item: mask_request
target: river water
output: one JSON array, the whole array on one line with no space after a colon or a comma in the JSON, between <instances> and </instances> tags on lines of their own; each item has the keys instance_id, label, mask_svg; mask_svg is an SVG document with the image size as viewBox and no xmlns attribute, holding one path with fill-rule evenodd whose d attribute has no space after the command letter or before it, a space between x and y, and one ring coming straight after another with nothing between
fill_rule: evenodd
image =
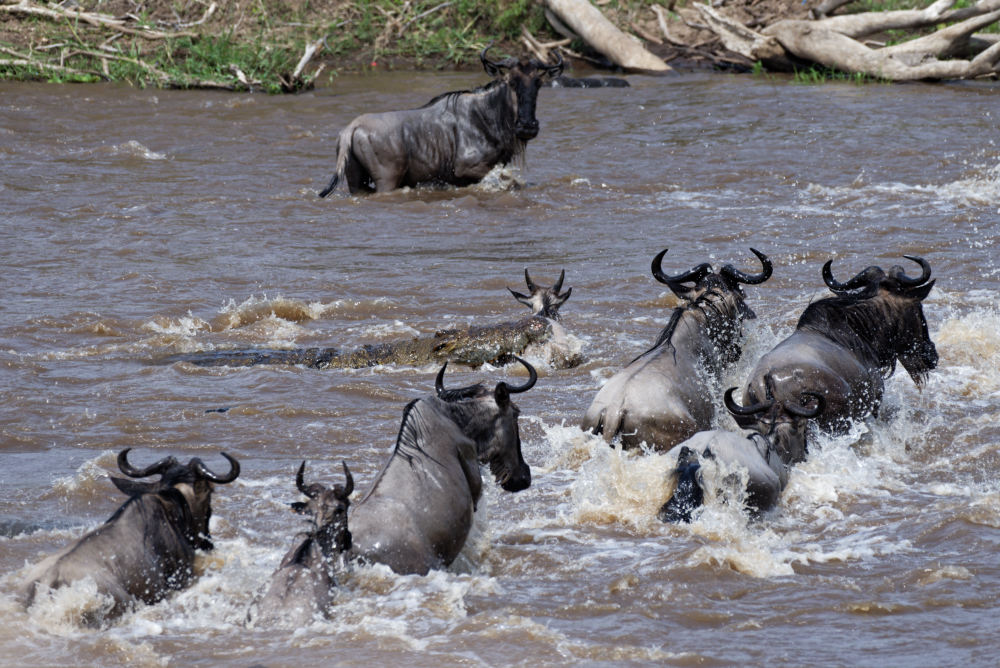
<instances>
[{"instance_id":1,"label":"river water","mask_svg":"<svg viewBox=\"0 0 1000 668\"><path fill-rule=\"evenodd\" d=\"M541 90L538 108L541 132L528 146L525 162L471 188L316 198L334 169L330 156L338 129L360 112L416 107L438 93L481 84L478 74L391 73L336 78L331 87L292 97L0 82L0 664L172 666L440 665L997 665L1000 584L1000 132L996 85L796 85L785 79L700 73L633 80L630 90ZM789 333L806 303L825 294L819 268L830 257L841 281L871 264L919 269L901 255L925 256L938 281L924 308L942 362L920 392L900 368L886 383L890 416L837 437L812 435L810 460L795 469L779 508L754 523L733 507L711 502L689 526L665 526L654 518L666 488L664 456L621 453L577 428L600 384L652 343L677 301L649 275L649 259L665 246L670 273L707 261L756 271L751 245L774 259L774 278L746 292L759 318L748 327L743 360L722 383L739 385L756 357ZM528 314L505 289L523 290L526 266L537 283L552 283L563 268L573 296L562 308L562 325L586 361L566 370L535 350L540 379L519 401L524 454L534 473L531 489L510 495L488 480L470 541L452 569L420 578L360 567L345 573L330 620L295 630L243 628L245 612L303 523L288 511L296 467L305 458L315 479L338 482L343 459L364 491L394 444L404 404L432 392L436 366L325 370L296 367L206 368L157 362L172 354L235 347L351 346L431 334L439 328L502 322ZM242 461L243 474L213 497L215 552L199 560L200 579L184 591L95 631L75 623L89 599L84 588L23 612L12 599L25 567L102 523L124 499L106 479L124 446L141 465L172 453L225 471L224 450ZM449 367L448 385L524 380L523 370Z\"/></svg>"}]
</instances>

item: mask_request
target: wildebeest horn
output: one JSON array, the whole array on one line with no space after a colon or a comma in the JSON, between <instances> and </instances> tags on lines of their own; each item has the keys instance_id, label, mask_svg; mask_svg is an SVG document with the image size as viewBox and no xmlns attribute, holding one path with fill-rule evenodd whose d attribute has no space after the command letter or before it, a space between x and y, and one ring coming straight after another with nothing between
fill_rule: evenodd
<instances>
[{"instance_id":1,"label":"wildebeest horn","mask_svg":"<svg viewBox=\"0 0 1000 668\"><path fill-rule=\"evenodd\" d=\"M731 414L739 416L752 416L763 412L769 409L773 406L773 402L763 402L744 407L737 404L731 395L738 389L735 387L731 387L724 392L724 404Z\"/></svg>"},{"instance_id":2,"label":"wildebeest horn","mask_svg":"<svg viewBox=\"0 0 1000 668\"><path fill-rule=\"evenodd\" d=\"M822 269L822 274L825 284L833 291L839 293L847 292L855 289L868 287L875 284L884 277L884 273L879 267L873 266L867 268L845 283L840 283L833 278L831 267L833 260L828 260L824 265Z\"/></svg>"},{"instance_id":3,"label":"wildebeest horn","mask_svg":"<svg viewBox=\"0 0 1000 668\"><path fill-rule=\"evenodd\" d=\"M315 498L319 491L312 486L306 486L304 482L304 471L306 464L306 460L303 460L296 474L296 487L300 492L309 498Z\"/></svg>"},{"instance_id":4,"label":"wildebeest horn","mask_svg":"<svg viewBox=\"0 0 1000 668\"><path fill-rule=\"evenodd\" d=\"M922 272L920 278L913 278L906 276L902 267L895 266L890 269L889 275L897 281L902 287L913 287L924 284L931 277L931 271L929 263L921 257L904 255L903 257L917 263L921 266Z\"/></svg>"},{"instance_id":5,"label":"wildebeest horn","mask_svg":"<svg viewBox=\"0 0 1000 668\"><path fill-rule=\"evenodd\" d=\"M727 264L720 270L720 274L729 278L736 282L751 285L763 283L771 277L773 269L771 261L762 253L751 247L750 251L756 255L761 262L762 266L762 272L755 274L748 274L737 269L732 264Z\"/></svg>"},{"instance_id":6,"label":"wildebeest horn","mask_svg":"<svg viewBox=\"0 0 1000 668\"><path fill-rule=\"evenodd\" d=\"M168 456L145 468L141 469L137 469L130 464L127 459L128 452L133 448L129 447L120 452L117 458L117 462L120 470L124 474L134 478L138 478L145 477L156 474L161 474L169 468L178 464L177 460L172 456Z\"/></svg>"},{"instance_id":7,"label":"wildebeest horn","mask_svg":"<svg viewBox=\"0 0 1000 668\"><path fill-rule=\"evenodd\" d=\"M524 272L526 284L528 288L531 292L534 292L538 289L531 279L527 267Z\"/></svg>"},{"instance_id":8,"label":"wildebeest horn","mask_svg":"<svg viewBox=\"0 0 1000 668\"><path fill-rule=\"evenodd\" d=\"M559 293L561 291L565 276L565 270L563 269L560 274L559 278L553 286L552 289L555 293Z\"/></svg>"},{"instance_id":9,"label":"wildebeest horn","mask_svg":"<svg viewBox=\"0 0 1000 668\"><path fill-rule=\"evenodd\" d=\"M225 452L219 453L230 462L230 472L224 477L209 470L199 458L193 458L190 463L189 466L203 478L211 482L221 484L229 483L235 480L238 476L240 472L240 466L237 460Z\"/></svg>"},{"instance_id":10,"label":"wildebeest horn","mask_svg":"<svg viewBox=\"0 0 1000 668\"><path fill-rule=\"evenodd\" d=\"M783 404L785 411L793 415L801 417L810 418L816 417L822 412L825 407L825 399L821 394L813 392L803 392L803 397L813 397L816 401L816 407L813 409L808 409L801 405L790 402Z\"/></svg>"},{"instance_id":11,"label":"wildebeest horn","mask_svg":"<svg viewBox=\"0 0 1000 668\"><path fill-rule=\"evenodd\" d=\"M443 378L448 364L447 360L446 360L439 371L436 377L435 382L435 387L436 393L439 397L446 391L443 384Z\"/></svg>"},{"instance_id":12,"label":"wildebeest horn","mask_svg":"<svg viewBox=\"0 0 1000 668\"><path fill-rule=\"evenodd\" d=\"M651 265L652 274L656 280L667 285L673 289L681 283L693 281L697 282L713 269L709 263L703 263L688 271L672 276L666 275L662 269L662 260L669 249L664 249L653 258Z\"/></svg>"},{"instance_id":13,"label":"wildebeest horn","mask_svg":"<svg viewBox=\"0 0 1000 668\"><path fill-rule=\"evenodd\" d=\"M342 488L339 484L335 486L335 493L338 498L345 501L352 493L354 488L354 483L352 475L345 461L342 460L342 465L344 472L346 481L346 485Z\"/></svg>"},{"instance_id":14,"label":"wildebeest horn","mask_svg":"<svg viewBox=\"0 0 1000 668\"><path fill-rule=\"evenodd\" d=\"M548 73L557 72L561 72L564 66L564 61L560 51L556 51L557 62L551 65L542 63L542 65Z\"/></svg>"},{"instance_id":15,"label":"wildebeest horn","mask_svg":"<svg viewBox=\"0 0 1000 668\"><path fill-rule=\"evenodd\" d=\"M525 360L519 357L515 356L513 357L524 366L529 371L529 379L523 385L517 386L512 386L506 383L502 383L506 386L508 393L512 394L524 392L532 388L536 382L538 377L535 368Z\"/></svg>"}]
</instances>

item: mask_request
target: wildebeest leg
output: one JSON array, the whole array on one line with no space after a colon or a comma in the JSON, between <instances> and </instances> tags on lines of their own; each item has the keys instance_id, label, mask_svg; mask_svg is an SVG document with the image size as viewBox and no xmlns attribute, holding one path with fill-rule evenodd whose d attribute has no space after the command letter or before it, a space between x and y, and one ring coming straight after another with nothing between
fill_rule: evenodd
<instances>
[{"instance_id":1,"label":"wildebeest leg","mask_svg":"<svg viewBox=\"0 0 1000 668\"><path fill-rule=\"evenodd\" d=\"M345 176L350 193L365 192L371 192L375 190L372 177L362 166L352 154L348 160L346 165Z\"/></svg>"}]
</instances>

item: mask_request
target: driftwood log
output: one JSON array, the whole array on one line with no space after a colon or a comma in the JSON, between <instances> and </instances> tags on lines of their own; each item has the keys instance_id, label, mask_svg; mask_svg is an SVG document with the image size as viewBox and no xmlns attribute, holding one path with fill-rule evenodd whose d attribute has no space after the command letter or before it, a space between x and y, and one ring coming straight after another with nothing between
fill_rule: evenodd
<instances>
[{"instance_id":1,"label":"driftwood log","mask_svg":"<svg viewBox=\"0 0 1000 668\"><path fill-rule=\"evenodd\" d=\"M617 65L629 71L658 72L662 73L672 69L663 60L646 50L638 40L621 31L587 0L545 0L546 7L554 14L571 30L581 37L592 47Z\"/></svg>"},{"instance_id":2,"label":"driftwood log","mask_svg":"<svg viewBox=\"0 0 1000 668\"><path fill-rule=\"evenodd\" d=\"M798 63L812 63L849 73L856 73L893 81L932 79L970 79L1000 73L1000 41L976 32L1000 20L1000 0L981 0L972 7L952 11L955 0L938 0L924 9L848 14L808 20L780 20L757 32L725 16L708 5L695 5L707 27L717 34L726 48L754 62L759 61L770 69L789 70ZM897 44L886 46L864 40L891 30L922 30L942 26L927 35ZM820 6L824 12L837 7L831 2Z\"/></svg>"}]
</instances>

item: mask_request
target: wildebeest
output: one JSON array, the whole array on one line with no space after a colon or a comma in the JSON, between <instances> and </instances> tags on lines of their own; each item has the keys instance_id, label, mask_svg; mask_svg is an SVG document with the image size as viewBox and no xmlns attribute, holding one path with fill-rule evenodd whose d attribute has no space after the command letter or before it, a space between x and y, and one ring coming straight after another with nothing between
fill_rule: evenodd
<instances>
[{"instance_id":1,"label":"wildebeest","mask_svg":"<svg viewBox=\"0 0 1000 668\"><path fill-rule=\"evenodd\" d=\"M348 525L349 497L354 488L353 478L346 464L342 462L346 483L329 488L319 483L304 485L305 460L296 473L296 487L309 501L291 503L293 511L309 516L311 527L309 531L298 535L293 546L284 556L279 567L271 577L267 590L252 606L247 619L257 625L280 624L298 627L309 623L326 612L332 602L339 557L351 548L352 538Z\"/></svg>"},{"instance_id":2,"label":"wildebeest","mask_svg":"<svg viewBox=\"0 0 1000 668\"><path fill-rule=\"evenodd\" d=\"M415 366L447 361L473 366L485 364L502 365L510 362L532 345L541 345L551 340L566 338L558 322L560 306L570 297L572 287L561 293L564 271L552 287L534 285L525 269L529 295L510 290L514 297L532 309L532 315L516 320L489 325L473 325L439 330L432 335L374 344L367 344L352 350L329 347L281 350L269 349L225 350L177 354L164 359L162 363L186 362L198 366L251 366L261 364L301 365L313 368L364 368L377 365L398 364ZM570 367L580 363L580 355L570 352L558 359L554 365Z\"/></svg>"},{"instance_id":3,"label":"wildebeest","mask_svg":"<svg viewBox=\"0 0 1000 668\"><path fill-rule=\"evenodd\" d=\"M457 389L446 389L442 383L447 364L443 365L435 381L436 395L412 401L405 408L394 451L362 499L352 506L349 519L353 541L350 555L363 561L384 564L400 574L426 574L429 570L448 567L463 548L473 522L473 515L482 490L480 463L488 464L496 482L506 491L515 492L528 488L532 475L522 456L518 425L519 409L509 395L528 391L538 379L532 366L519 358L530 374L528 382L516 387L500 381L493 390L479 384Z\"/></svg>"},{"instance_id":4,"label":"wildebeest","mask_svg":"<svg viewBox=\"0 0 1000 668\"><path fill-rule=\"evenodd\" d=\"M703 478L707 462L711 462L724 479L715 482L724 488L728 480L737 479L741 485L738 493L747 509L755 516L776 506L788 480L790 462L794 457L794 453L805 452L808 420L823 411L823 397L817 394L807 394L800 402L779 406L774 400L745 407L737 405L732 397L735 387L725 391L724 403L739 425L750 432L742 434L724 430L702 431L676 446L667 454L676 461L672 474L676 476L676 486L671 497L660 509L658 516L664 522L690 522L692 510L702 505L706 486ZM801 405L811 399L816 403L811 409Z\"/></svg>"},{"instance_id":5,"label":"wildebeest","mask_svg":"<svg viewBox=\"0 0 1000 668\"><path fill-rule=\"evenodd\" d=\"M934 285L929 264L920 257L903 256L921 265L922 273L918 278L908 277L898 264L886 272L876 266L870 266L844 284L833 279L830 260L825 263L822 273L825 282L837 295L811 303L800 316L795 331L761 358L752 371L743 394L743 402L753 404L766 401L765 377L773 377L775 398L780 405L795 401L805 393L821 393L825 400L825 408L817 420L823 429L838 431L846 429L851 420L877 413L884 389L884 379L891 375L898 359L918 386L938 362L937 350L930 338L922 304Z\"/></svg>"},{"instance_id":6,"label":"wildebeest","mask_svg":"<svg viewBox=\"0 0 1000 668\"><path fill-rule=\"evenodd\" d=\"M139 470L128 462L129 447L118 454L117 463L122 473L134 479L160 474L158 482L143 482L112 477L112 483L130 498L104 524L61 551L46 558L28 572L22 594L24 605L29 607L44 588L55 589L92 577L99 594L111 598L95 618L86 620L92 623L119 615L140 601L148 604L158 602L171 591L185 588L194 577L193 567L196 550L211 550L213 546L209 532L213 485L233 482L239 474L240 466L236 459L223 452L230 465L230 471L224 475L213 474L197 456L184 465L171 456Z\"/></svg>"},{"instance_id":7,"label":"wildebeest","mask_svg":"<svg viewBox=\"0 0 1000 668\"><path fill-rule=\"evenodd\" d=\"M463 186L479 182L495 165L507 163L523 153L526 142L537 136L540 127L535 112L538 90L544 78L558 76L563 68L562 57L554 64L508 58L498 62L487 59L488 46L479 54L484 68L493 80L478 89L441 94L418 109L367 114L357 117L340 132L337 146L336 171L328 186L318 194L325 198L343 179L351 193L392 190L400 187L431 183Z\"/></svg>"},{"instance_id":8,"label":"wildebeest","mask_svg":"<svg viewBox=\"0 0 1000 668\"><path fill-rule=\"evenodd\" d=\"M599 391L585 415L581 428L603 436L608 443L620 434L623 447L634 447L644 442L657 450L667 450L699 431L708 429L714 415L713 386L726 366L738 360L743 319L756 317L747 305L740 284L761 284L771 276L772 264L764 254L751 248L762 264L761 273L747 274L727 264L716 274L708 262L675 276L664 275L661 265L666 249L652 260L653 277L667 285L684 303L674 309L669 322L652 347L611 378Z\"/></svg>"}]
</instances>

